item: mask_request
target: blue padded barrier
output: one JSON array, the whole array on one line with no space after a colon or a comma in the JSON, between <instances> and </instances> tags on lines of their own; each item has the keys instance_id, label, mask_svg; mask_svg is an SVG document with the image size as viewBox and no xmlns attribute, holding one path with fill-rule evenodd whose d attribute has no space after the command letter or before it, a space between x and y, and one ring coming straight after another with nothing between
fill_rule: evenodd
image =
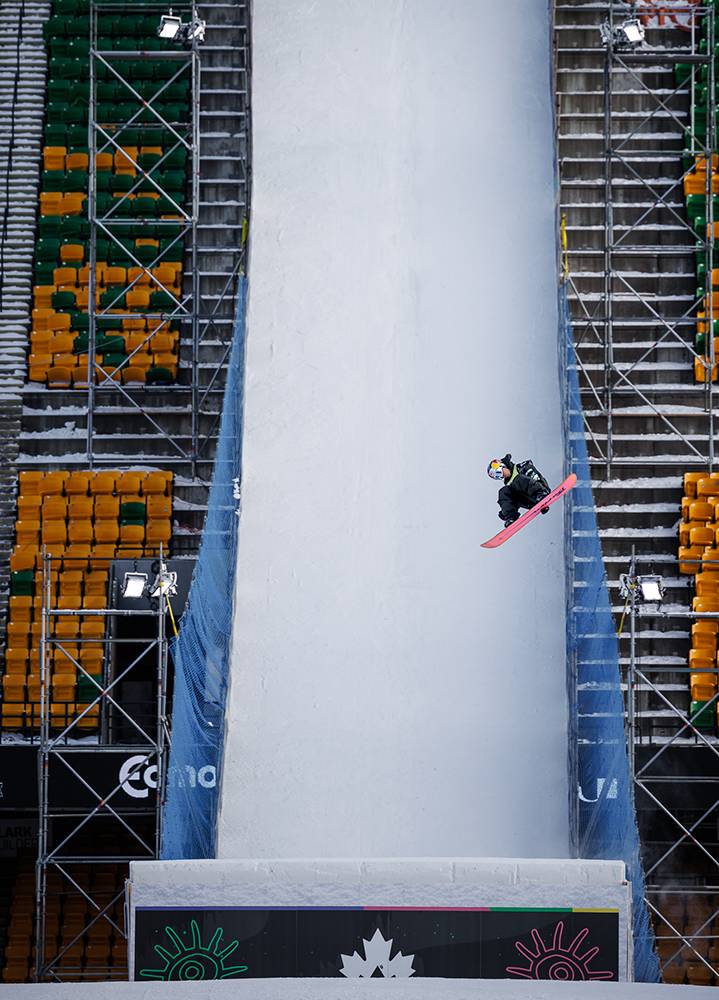
<instances>
[{"instance_id":1,"label":"blue padded barrier","mask_svg":"<svg viewBox=\"0 0 719 1000\"><path fill-rule=\"evenodd\" d=\"M215 466L200 550L194 573L187 607L180 624L179 634L170 645L175 671L171 745L163 826L162 859L214 858L224 730L238 536L247 281L240 276L238 301Z\"/></svg>"},{"instance_id":2,"label":"blue padded barrier","mask_svg":"<svg viewBox=\"0 0 719 1000\"><path fill-rule=\"evenodd\" d=\"M563 414L566 449L565 475L575 472L579 480L569 495L565 506L568 603L567 630L569 709L570 813L574 856L589 859L624 860L633 895L634 979L638 982L662 982L645 897L645 885L626 742L623 696L620 685L618 640L612 614L595 513L566 286L560 290L560 356L564 391Z\"/></svg>"}]
</instances>

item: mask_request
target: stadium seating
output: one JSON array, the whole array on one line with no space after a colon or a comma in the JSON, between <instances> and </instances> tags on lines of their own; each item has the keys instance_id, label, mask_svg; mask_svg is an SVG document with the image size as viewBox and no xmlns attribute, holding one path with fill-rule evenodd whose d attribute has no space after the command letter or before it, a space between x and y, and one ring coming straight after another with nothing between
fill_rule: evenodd
<instances>
[{"instance_id":1,"label":"stadium seating","mask_svg":"<svg viewBox=\"0 0 719 1000\"><path fill-rule=\"evenodd\" d=\"M60 729L84 713L77 726L89 732L98 727L98 705L92 705L102 673L103 650L87 643L101 643L105 636L105 615L89 614L106 608L109 560L126 555L141 557L170 552L173 473L164 471L124 470L77 471L56 470L48 472L22 471L19 475L18 509L24 516L16 521L16 544L11 560L11 582L5 671L2 680L3 697L0 726L13 731L36 728L40 720L40 648L43 600L41 544L53 554L51 574L46 589L55 608L71 613L52 617L48 621L55 639L62 642L62 649L52 645L48 649L50 669L50 705L52 724Z\"/></svg>"}]
</instances>

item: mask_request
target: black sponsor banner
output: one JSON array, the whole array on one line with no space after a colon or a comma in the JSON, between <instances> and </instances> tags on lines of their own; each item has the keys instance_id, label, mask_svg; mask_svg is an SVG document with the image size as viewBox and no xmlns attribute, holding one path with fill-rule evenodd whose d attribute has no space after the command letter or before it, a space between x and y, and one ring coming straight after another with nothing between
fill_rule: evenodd
<instances>
[{"instance_id":1,"label":"black sponsor banner","mask_svg":"<svg viewBox=\"0 0 719 1000\"><path fill-rule=\"evenodd\" d=\"M36 810L39 808L38 769L38 753L37 746L9 745L0 746L0 811Z\"/></svg>"},{"instance_id":2,"label":"black sponsor banner","mask_svg":"<svg viewBox=\"0 0 719 1000\"><path fill-rule=\"evenodd\" d=\"M48 787L50 808L56 810L93 807L103 798L118 812L154 809L157 783L156 756L150 752L82 752L61 750L49 755L49 778Z\"/></svg>"},{"instance_id":3,"label":"black sponsor banner","mask_svg":"<svg viewBox=\"0 0 719 1000\"><path fill-rule=\"evenodd\" d=\"M135 980L190 980L236 978L300 978L307 977L390 978L426 977L503 979L618 980L619 924L618 911L583 911L538 909L356 908L271 908L161 909L138 907L135 912Z\"/></svg>"},{"instance_id":4,"label":"black sponsor banner","mask_svg":"<svg viewBox=\"0 0 719 1000\"><path fill-rule=\"evenodd\" d=\"M129 749L125 751L80 751L61 747L49 755L49 801L51 810L91 808L97 804L99 798L108 799L115 810L135 812L154 809L157 784L156 755L152 752ZM0 747L0 811L37 810L39 805L38 774L38 745L9 745ZM216 767L209 765L193 767L172 770L168 782L184 787L188 795L206 795L217 783Z\"/></svg>"}]
</instances>

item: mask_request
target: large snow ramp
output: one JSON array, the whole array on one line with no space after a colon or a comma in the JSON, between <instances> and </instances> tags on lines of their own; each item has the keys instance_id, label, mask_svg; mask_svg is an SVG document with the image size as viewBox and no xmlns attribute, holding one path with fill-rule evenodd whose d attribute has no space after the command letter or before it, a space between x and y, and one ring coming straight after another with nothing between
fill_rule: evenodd
<instances>
[{"instance_id":1,"label":"large snow ramp","mask_svg":"<svg viewBox=\"0 0 719 1000\"><path fill-rule=\"evenodd\" d=\"M563 458L558 370L554 144L549 3L415 0L255 0L253 7L253 180L241 514L226 737L218 835L220 857L568 856L563 518L559 506L495 552L478 547L499 528L495 485L486 476L487 461L510 450L517 459L532 458L554 486L561 480Z\"/></svg>"}]
</instances>

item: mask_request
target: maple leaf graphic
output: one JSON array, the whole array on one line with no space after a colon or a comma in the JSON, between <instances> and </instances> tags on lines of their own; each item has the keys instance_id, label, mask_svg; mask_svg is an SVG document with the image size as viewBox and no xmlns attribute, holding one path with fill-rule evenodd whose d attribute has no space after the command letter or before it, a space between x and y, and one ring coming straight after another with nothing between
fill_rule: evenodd
<instances>
[{"instance_id":1,"label":"maple leaf graphic","mask_svg":"<svg viewBox=\"0 0 719 1000\"><path fill-rule=\"evenodd\" d=\"M348 978L370 978L378 970L381 975L386 978L407 978L413 976L415 971L412 966L414 955L404 956L399 952L390 960L390 953L393 939L385 940L378 928L370 941L363 939L365 957L363 958L356 950L352 956L342 954L343 965L340 971L342 975Z\"/></svg>"}]
</instances>

